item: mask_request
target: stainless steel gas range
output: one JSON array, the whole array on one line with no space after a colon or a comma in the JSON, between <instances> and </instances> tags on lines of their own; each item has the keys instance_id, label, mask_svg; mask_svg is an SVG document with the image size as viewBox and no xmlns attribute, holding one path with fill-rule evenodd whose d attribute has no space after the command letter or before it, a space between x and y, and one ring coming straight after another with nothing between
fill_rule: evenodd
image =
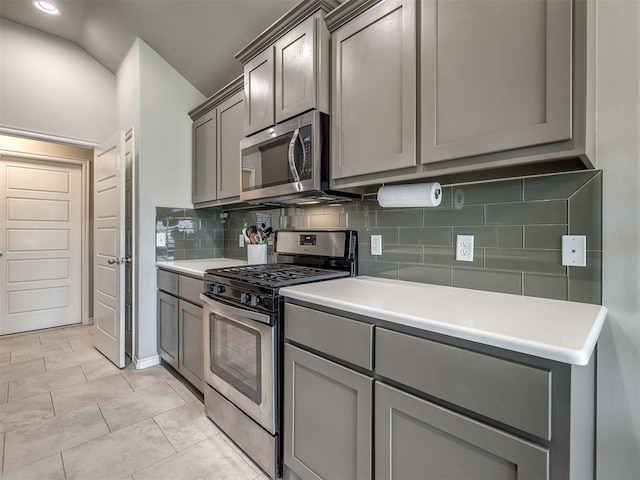
<instances>
[{"instance_id":1,"label":"stainless steel gas range","mask_svg":"<svg viewBox=\"0 0 640 480\"><path fill-rule=\"evenodd\" d=\"M282 287L357 275L357 232L349 230L316 230L294 231L276 231L274 248L278 263L207 270L204 277L206 290L201 297L204 302L205 380L205 409L208 416L273 479L282 475L281 419L283 338L284 302L278 291Z\"/></svg>"}]
</instances>

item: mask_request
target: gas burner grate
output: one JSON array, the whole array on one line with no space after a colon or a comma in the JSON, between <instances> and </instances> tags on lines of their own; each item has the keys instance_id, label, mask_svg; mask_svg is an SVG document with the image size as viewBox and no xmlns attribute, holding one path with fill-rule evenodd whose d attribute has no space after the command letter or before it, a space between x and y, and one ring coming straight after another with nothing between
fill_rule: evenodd
<instances>
[{"instance_id":1,"label":"gas burner grate","mask_svg":"<svg viewBox=\"0 0 640 480\"><path fill-rule=\"evenodd\" d=\"M263 265L251 265L235 267L230 267L207 271L207 273L226 278L269 286L275 286L280 287L315 280L336 278L344 276L348 276L348 272L338 270L322 269L307 266L284 264L265 264Z\"/></svg>"}]
</instances>

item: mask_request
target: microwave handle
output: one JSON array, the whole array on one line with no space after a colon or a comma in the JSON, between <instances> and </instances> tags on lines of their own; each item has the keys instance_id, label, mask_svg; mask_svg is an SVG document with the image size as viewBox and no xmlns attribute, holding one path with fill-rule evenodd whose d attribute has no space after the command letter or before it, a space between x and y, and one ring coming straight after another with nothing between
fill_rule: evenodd
<instances>
[{"instance_id":1,"label":"microwave handle","mask_svg":"<svg viewBox=\"0 0 640 480\"><path fill-rule=\"evenodd\" d=\"M300 190L301 189L299 172L298 171L295 162L295 146L296 140L300 137L298 128L296 128L289 144L288 153L289 166L291 173L292 171L294 181L296 186L296 189ZM303 157L303 164L306 159ZM303 155L305 154L303 148Z\"/></svg>"}]
</instances>

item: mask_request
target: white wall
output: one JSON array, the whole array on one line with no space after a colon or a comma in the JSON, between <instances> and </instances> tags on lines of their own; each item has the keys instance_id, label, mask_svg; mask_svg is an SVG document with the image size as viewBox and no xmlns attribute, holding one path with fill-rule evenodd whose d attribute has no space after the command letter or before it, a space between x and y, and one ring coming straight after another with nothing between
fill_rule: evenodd
<instances>
[{"instance_id":1,"label":"white wall","mask_svg":"<svg viewBox=\"0 0 640 480\"><path fill-rule=\"evenodd\" d=\"M0 126L97 143L110 137L116 129L116 83L115 76L75 44L0 18Z\"/></svg>"},{"instance_id":2,"label":"white wall","mask_svg":"<svg viewBox=\"0 0 640 480\"><path fill-rule=\"evenodd\" d=\"M640 214L640 2L633 0L602 0L597 2L597 157L598 167L603 169L603 234L604 248L603 271L603 302L609 310L609 315L599 342L598 363L597 478L602 479L640 479Z\"/></svg>"},{"instance_id":3,"label":"white wall","mask_svg":"<svg viewBox=\"0 0 640 480\"><path fill-rule=\"evenodd\" d=\"M136 313L137 321L135 354L138 360L144 361L157 355L155 237L155 207L160 206L192 208L191 197L191 179L192 145L191 120L187 112L204 101L205 97L142 40L138 39L132 47L118 72L119 127L126 130L133 124L136 149L135 185L136 209Z\"/></svg>"}]
</instances>

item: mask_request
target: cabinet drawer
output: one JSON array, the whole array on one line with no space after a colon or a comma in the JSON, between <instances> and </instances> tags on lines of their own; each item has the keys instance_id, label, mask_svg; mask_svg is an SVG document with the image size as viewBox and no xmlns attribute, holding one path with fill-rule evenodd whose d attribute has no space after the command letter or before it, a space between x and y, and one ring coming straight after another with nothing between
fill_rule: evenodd
<instances>
[{"instance_id":1,"label":"cabinet drawer","mask_svg":"<svg viewBox=\"0 0 640 480\"><path fill-rule=\"evenodd\" d=\"M174 295L178 295L178 279L179 275L175 273L160 269L157 272L157 283L158 289L165 291Z\"/></svg>"},{"instance_id":2,"label":"cabinet drawer","mask_svg":"<svg viewBox=\"0 0 640 480\"><path fill-rule=\"evenodd\" d=\"M202 306L202 302L200 299L200 294L204 292L204 284L203 280L193 278L181 275L179 277L179 296L184 299L197 305Z\"/></svg>"},{"instance_id":3,"label":"cabinet drawer","mask_svg":"<svg viewBox=\"0 0 640 480\"><path fill-rule=\"evenodd\" d=\"M376 372L385 377L456 405L545 439L551 440L551 372L423 339L378 328L376 334Z\"/></svg>"},{"instance_id":4,"label":"cabinet drawer","mask_svg":"<svg viewBox=\"0 0 640 480\"><path fill-rule=\"evenodd\" d=\"M373 325L291 304L285 304L285 337L299 343L350 363L371 370L373 366Z\"/></svg>"}]
</instances>

